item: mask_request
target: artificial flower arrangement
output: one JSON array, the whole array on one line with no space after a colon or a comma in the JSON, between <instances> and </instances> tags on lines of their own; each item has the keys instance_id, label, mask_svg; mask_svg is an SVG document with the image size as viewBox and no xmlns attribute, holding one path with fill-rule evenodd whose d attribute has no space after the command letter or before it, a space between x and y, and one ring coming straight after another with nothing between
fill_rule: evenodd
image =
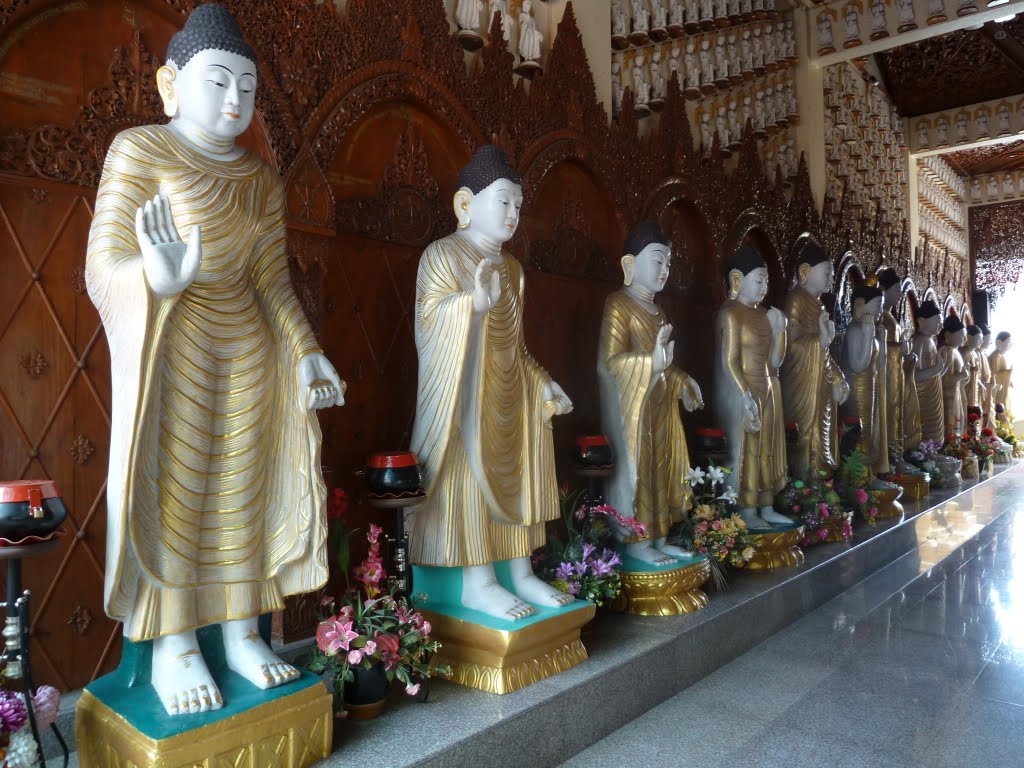
<instances>
[{"instance_id":1,"label":"artificial flower arrangement","mask_svg":"<svg viewBox=\"0 0 1024 768\"><path fill-rule=\"evenodd\" d=\"M962 461L969 459L974 455L969 444L965 440L965 435L952 431L948 431L942 449L942 454L958 459ZM967 441L970 439L968 434Z\"/></svg>"},{"instance_id":2,"label":"artificial flower arrangement","mask_svg":"<svg viewBox=\"0 0 1024 768\"><path fill-rule=\"evenodd\" d=\"M939 474L935 456L941 455L943 444L935 440L922 440L915 448L905 451L903 457L906 461L921 470L928 473L933 483Z\"/></svg>"},{"instance_id":3,"label":"artificial flower arrangement","mask_svg":"<svg viewBox=\"0 0 1024 768\"><path fill-rule=\"evenodd\" d=\"M608 504L593 504L581 491L563 492L560 496L562 519L567 536L564 540L553 531L549 531L547 545L533 556L533 565L540 578L561 591L591 602L600 607L613 600L621 593L621 560L616 548L616 528L624 538L642 538L646 536L646 526L634 518L623 515Z\"/></svg>"},{"instance_id":4,"label":"artificial flower arrangement","mask_svg":"<svg viewBox=\"0 0 1024 768\"><path fill-rule=\"evenodd\" d=\"M854 450L845 455L841 462L837 473L835 486L845 508L858 513L871 526L877 525L878 507L869 491L869 485L871 481L871 473L862 451Z\"/></svg>"},{"instance_id":5,"label":"artificial flower arrangement","mask_svg":"<svg viewBox=\"0 0 1024 768\"><path fill-rule=\"evenodd\" d=\"M38 746L30 728L24 694L0 687L0 768L37 768L40 764ZM37 727L40 733L51 726L55 721L59 710L60 695L56 688L44 685L37 689L31 699Z\"/></svg>"},{"instance_id":6,"label":"artificial flower arrangement","mask_svg":"<svg viewBox=\"0 0 1024 768\"><path fill-rule=\"evenodd\" d=\"M693 506L688 520L684 520L684 526L680 538L686 548L705 554L717 569L717 575L727 567L744 568L755 555L756 546L742 518L735 511L736 492L725 485L725 476L730 470L711 464L706 471L699 467L689 469L685 478L693 490Z\"/></svg>"},{"instance_id":7,"label":"artificial flower arrangement","mask_svg":"<svg viewBox=\"0 0 1024 768\"><path fill-rule=\"evenodd\" d=\"M800 546L807 546L828 541L838 539L844 542L852 537L852 510L844 508L834 480L827 472L819 471L815 477L806 481L792 479L776 498L775 509L793 518L806 529Z\"/></svg>"},{"instance_id":8,"label":"artificial flower arrangement","mask_svg":"<svg viewBox=\"0 0 1024 768\"><path fill-rule=\"evenodd\" d=\"M414 696L419 693L422 682L433 676L446 676L451 673L448 667L432 665L431 659L441 644L430 638L431 626L415 608L427 599L422 594L408 598L395 592L394 580L387 580L380 553L381 527L371 524L367 538L369 546L366 558L352 572L358 585L349 589L340 601L327 598L323 604L328 615L318 625L313 659L307 665L308 669L331 680L337 702L343 700L346 684L353 682L358 669L370 671L380 665L388 683L398 679L404 686L406 694Z\"/></svg>"}]
</instances>

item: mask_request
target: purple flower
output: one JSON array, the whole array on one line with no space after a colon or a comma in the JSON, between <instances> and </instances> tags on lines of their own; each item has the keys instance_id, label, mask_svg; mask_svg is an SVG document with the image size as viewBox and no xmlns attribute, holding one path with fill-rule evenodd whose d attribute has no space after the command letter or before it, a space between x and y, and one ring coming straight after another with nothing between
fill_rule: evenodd
<instances>
[{"instance_id":1,"label":"purple flower","mask_svg":"<svg viewBox=\"0 0 1024 768\"><path fill-rule=\"evenodd\" d=\"M571 580L575 572L574 566L572 563L562 562L555 571L555 575L557 579L567 581Z\"/></svg>"},{"instance_id":2,"label":"purple flower","mask_svg":"<svg viewBox=\"0 0 1024 768\"><path fill-rule=\"evenodd\" d=\"M582 558L584 561L589 559L596 549L594 545L588 543L584 543L582 547Z\"/></svg>"},{"instance_id":3,"label":"purple flower","mask_svg":"<svg viewBox=\"0 0 1024 768\"><path fill-rule=\"evenodd\" d=\"M588 562L584 560L576 564L575 569L576 574L581 578L585 577L588 570L589 564Z\"/></svg>"},{"instance_id":4,"label":"purple flower","mask_svg":"<svg viewBox=\"0 0 1024 768\"><path fill-rule=\"evenodd\" d=\"M614 569L612 565L600 559L596 559L590 563L591 569L594 575L599 578L607 576L613 573Z\"/></svg>"},{"instance_id":5,"label":"purple flower","mask_svg":"<svg viewBox=\"0 0 1024 768\"><path fill-rule=\"evenodd\" d=\"M27 711L24 703L14 692L4 689L0 689L0 733L9 734L17 731L23 727L27 719Z\"/></svg>"},{"instance_id":6,"label":"purple flower","mask_svg":"<svg viewBox=\"0 0 1024 768\"><path fill-rule=\"evenodd\" d=\"M579 582L573 581L568 582L566 590L568 594L575 596L579 595L581 590L581 586Z\"/></svg>"},{"instance_id":7,"label":"purple flower","mask_svg":"<svg viewBox=\"0 0 1024 768\"><path fill-rule=\"evenodd\" d=\"M609 566L613 567L621 564L621 559L618 553L612 550L605 549L602 557L605 563Z\"/></svg>"}]
</instances>

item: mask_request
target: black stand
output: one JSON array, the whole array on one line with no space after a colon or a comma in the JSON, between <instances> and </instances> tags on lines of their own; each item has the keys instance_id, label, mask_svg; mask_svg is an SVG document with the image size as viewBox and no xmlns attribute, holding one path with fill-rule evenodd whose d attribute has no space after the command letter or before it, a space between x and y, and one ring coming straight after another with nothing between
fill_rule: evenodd
<instances>
[{"instance_id":1,"label":"black stand","mask_svg":"<svg viewBox=\"0 0 1024 768\"><path fill-rule=\"evenodd\" d=\"M6 646L1 657L5 664L3 677L23 680L25 702L31 731L36 743L41 767L46 766L32 702L34 687L32 680L29 630L30 626L30 592L22 589L22 559L48 552L56 546L57 540L51 539L40 543L18 546L0 547L0 560L7 559L7 579L6 624L2 634L6 641ZM55 722L51 727L63 751L65 768L69 765L69 750Z\"/></svg>"}]
</instances>

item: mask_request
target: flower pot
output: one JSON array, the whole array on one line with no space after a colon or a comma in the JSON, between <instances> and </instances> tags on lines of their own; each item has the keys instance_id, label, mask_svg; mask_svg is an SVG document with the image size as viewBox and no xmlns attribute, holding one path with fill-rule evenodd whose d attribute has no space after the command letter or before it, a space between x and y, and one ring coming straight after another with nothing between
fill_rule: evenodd
<instances>
[{"instance_id":1,"label":"flower pot","mask_svg":"<svg viewBox=\"0 0 1024 768\"><path fill-rule=\"evenodd\" d=\"M961 476L966 479L971 479L978 478L979 474L979 464L977 456L972 455L962 460Z\"/></svg>"},{"instance_id":2,"label":"flower pot","mask_svg":"<svg viewBox=\"0 0 1024 768\"><path fill-rule=\"evenodd\" d=\"M20 480L0 483L0 537L8 543L18 543L29 537L43 538L54 532L67 516L67 510L57 488L56 483L50 480Z\"/></svg>"},{"instance_id":3,"label":"flower pot","mask_svg":"<svg viewBox=\"0 0 1024 768\"><path fill-rule=\"evenodd\" d=\"M709 428L701 428L696 430L693 440L693 446L696 452L707 454L713 454L725 452L727 449L727 440L725 432L721 429Z\"/></svg>"},{"instance_id":4,"label":"flower pot","mask_svg":"<svg viewBox=\"0 0 1024 768\"><path fill-rule=\"evenodd\" d=\"M375 718L381 714L386 706L389 685L383 663L375 662L368 670L361 666L351 667L355 679L345 685L343 697L343 706L350 720L366 720Z\"/></svg>"}]
</instances>

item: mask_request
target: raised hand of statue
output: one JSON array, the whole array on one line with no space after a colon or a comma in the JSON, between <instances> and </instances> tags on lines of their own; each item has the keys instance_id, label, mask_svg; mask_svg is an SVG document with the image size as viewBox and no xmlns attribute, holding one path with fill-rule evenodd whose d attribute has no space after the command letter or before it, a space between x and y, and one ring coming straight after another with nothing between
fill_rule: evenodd
<instances>
[{"instance_id":1,"label":"raised hand of statue","mask_svg":"<svg viewBox=\"0 0 1024 768\"><path fill-rule=\"evenodd\" d=\"M660 328L655 342L655 346L653 354L653 373L657 376L666 370L671 364L674 358L674 341L669 341L674 327L670 324L665 324Z\"/></svg>"},{"instance_id":2,"label":"raised hand of statue","mask_svg":"<svg viewBox=\"0 0 1024 768\"><path fill-rule=\"evenodd\" d=\"M309 410L328 408L334 405L344 405L344 394L346 390L346 384L341 380L333 366L322 353L314 352L303 356L299 362L299 372L301 388L308 393L306 407Z\"/></svg>"},{"instance_id":3,"label":"raised hand of statue","mask_svg":"<svg viewBox=\"0 0 1024 768\"><path fill-rule=\"evenodd\" d=\"M748 391L743 392L743 427L746 432L751 433L759 432L761 428L761 419L758 405L752 394Z\"/></svg>"},{"instance_id":4,"label":"raised hand of statue","mask_svg":"<svg viewBox=\"0 0 1024 768\"><path fill-rule=\"evenodd\" d=\"M143 267L149 286L159 296L169 296L178 294L192 283L199 270L202 254L199 224L192 226L188 245L183 242L173 221L169 200L165 194L160 193L137 209L135 219L135 228L143 260Z\"/></svg>"},{"instance_id":5,"label":"raised hand of statue","mask_svg":"<svg viewBox=\"0 0 1024 768\"><path fill-rule=\"evenodd\" d=\"M500 293L500 277L496 269L484 258L477 266L474 277L473 304L475 312L482 313L488 311L498 300Z\"/></svg>"},{"instance_id":6,"label":"raised hand of statue","mask_svg":"<svg viewBox=\"0 0 1024 768\"><path fill-rule=\"evenodd\" d=\"M912 351L904 355L903 360L904 368L905 372L909 373L913 371L917 364L919 359L917 354Z\"/></svg>"},{"instance_id":7,"label":"raised hand of statue","mask_svg":"<svg viewBox=\"0 0 1024 768\"><path fill-rule=\"evenodd\" d=\"M688 375L681 389L680 394L680 398L687 412L692 412L696 410L703 409L704 405L702 394L698 382Z\"/></svg>"},{"instance_id":8,"label":"raised hand of statue","mask_svg":"<svg viewBox=\"0 0 1024 768\"><path fill-rule=\"evenodd\" d=\"M819 330L821 345L823 348L827 348L833 340L836 332L834 323L831 319L827 311L823 311L819 317Z\"/></svg>"},{"instance_id":9,"label":"raised hand of statue","mask_svg":"<svg viewBox=\"0 0 1024 768\"><path fill-rule=\"evenodd\" d=\"M901 346L901 352L904 357L905 358L913 354L912 349L912 341L909 335L904 335L900 342ZM916 355L914 355L915 361L916 363Z\"/></svg>"},{"instance_id":10,"label":"raised hand of statue","mask_svg":"<svg viewBox=\"0 0 1024 768\"><path fill-rule=\"evenodd\" d=\"M553 415L562 415L570 413L573 409L573 405L571 400L557 383L553 381L549 381L545 386L543 393L543 398L546 403L550 403L553 410Z\"/></svg>"},{"instance_id":11,"label":"raised hand of statue","mask_svg":"<svg viewBox=\"0 0 1024 768\"><path fill-rule=\"evenodd\" d=\"M767 310L767 317L773 333L779 333L785 331L787 326L788 320L785 314L777 308L772 307Z\"/></svg>"}]
</instances>

